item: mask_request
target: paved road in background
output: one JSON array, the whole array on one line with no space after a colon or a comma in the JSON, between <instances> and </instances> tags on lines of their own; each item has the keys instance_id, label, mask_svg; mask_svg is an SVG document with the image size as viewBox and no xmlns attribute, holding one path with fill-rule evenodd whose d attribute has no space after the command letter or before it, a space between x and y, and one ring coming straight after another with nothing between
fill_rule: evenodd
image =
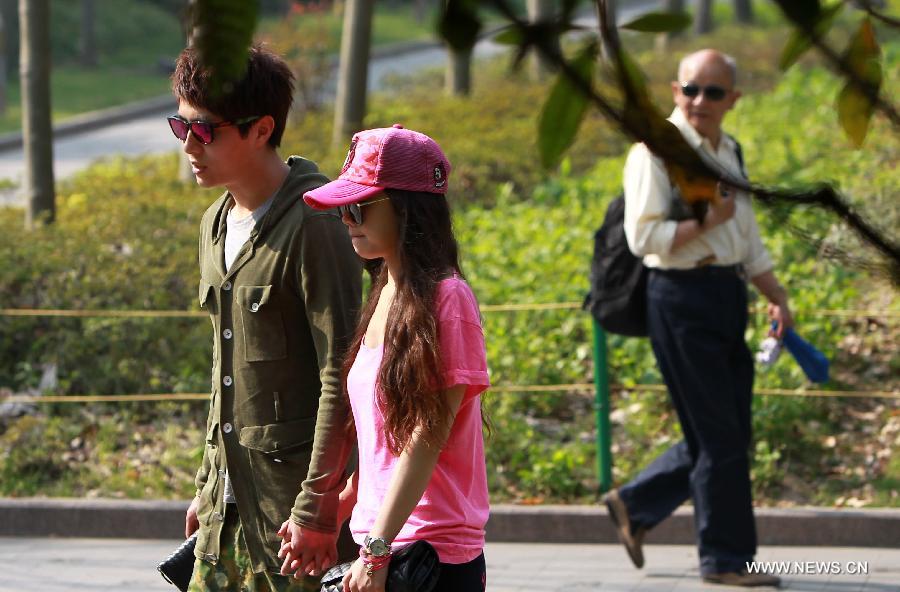
<instances>
[{"instance_id":1,"label":"paved road in background","mask_svg":"<svg viewBox=\"0 0 900 592\"><path fill-rule=\"evenodd\" d=\"M489 592L586 592L590 591L613 592L639 591L662 592L734 592L737 588L702 584L696 568L696 553L693 547L652 545L645 547L647 564L643 570L632 568L621 546L587 545L488 543L486 550ZM99 592L127 590L131 592L174 592L175 588L164 582L154 567L176 547L179 541L100 539L0 538L0 592ZM782 590L842 592L900 592L900 549L884 549L815 547L767 547L760 550L759 559L763 561L801 562L807 572L816 571L816 567L806 567L806 561L828 566L829 571L858 571L857 567L867 565L869 574L848 573L838 574L809 573L784 576Z\"/></svg>"},{"instance_id":2,"label":"paved road in background","mask_svg":"<svg viewBox=\"0 0 900 592\"><path fill-rule=\"evenodd\" d=\"M120 155L129 156L164 153L179 149L180 144L170 131L163 116L175 109L173 101L173 109L137 118L131 121L80 134L58 139L54 143L54 173L57 180L65 179L99 159L110 158ZM370 62L368 85L370 91L385 91L385 81L394 76L412 73L427 68L441 67L446 61L446 51L442 46L416 49L400 54L373 58ZM20 186L24 171L23 152L21 148L0 152L0 180L8 179ZM508 46L498 45L486 39L477 44L474 54L478 59L494 56L509 50ZM654 0L636 3L620 10L619 20L623 22L653 7L658 3ZM0 190L0 205L23 205L23 199L18 189ZM595 19L587 17L578 21L587 27L595 24Z\"/></svg>"}]
</instances>

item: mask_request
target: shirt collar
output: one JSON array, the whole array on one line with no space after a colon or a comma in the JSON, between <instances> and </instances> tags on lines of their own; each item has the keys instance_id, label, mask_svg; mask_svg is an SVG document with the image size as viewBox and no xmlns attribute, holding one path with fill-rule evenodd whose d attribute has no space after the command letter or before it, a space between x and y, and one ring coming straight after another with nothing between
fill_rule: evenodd
<instances>
[{"instance_id":1,"label":"shirt collar","mask_svg":"<svg viewBox=\"0 0 900 592\"><path fill-rule=\"evenodd\" d=\"M733 140L724 130L721 134L718 151L714 148L708 139L699 134L686 118L680 108L676 107L668 119L672 123L676 126L690 145L696 150L702 149L711 155L715 155L723 151L734 152L735 148Z\"/></svg>"}]
</instances>

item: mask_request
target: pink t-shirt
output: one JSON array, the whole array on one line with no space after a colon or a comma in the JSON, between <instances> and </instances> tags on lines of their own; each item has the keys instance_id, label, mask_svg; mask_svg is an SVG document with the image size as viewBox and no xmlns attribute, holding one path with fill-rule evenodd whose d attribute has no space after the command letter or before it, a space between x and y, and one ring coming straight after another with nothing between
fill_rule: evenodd
<instances>
[{"instance_id":1,"label":"pink t-shirt","mask_svg":"<svg viewBox=\"0 0 900 592\"><path fill-rule=\"evenodd\" d=\"M489 386L483 331L477 302L470 288L461 278L455 277L441 281L436 295L437 317L445 387L463 384L468 386L447 442L440 454L430 481L422 497L393 543L395 549L423 538L434 546L442 563L460 564L473 560L482 552L484 545L484 527L488 519L489 507L479 394ZM370 348L362 344L346 380L357 433L359 453L357 502L349 524L355 541L361 544L376 520L398 459L387 448L383 415L376 404L375 387L384 347Z\"/></svg>"}]
</instances>

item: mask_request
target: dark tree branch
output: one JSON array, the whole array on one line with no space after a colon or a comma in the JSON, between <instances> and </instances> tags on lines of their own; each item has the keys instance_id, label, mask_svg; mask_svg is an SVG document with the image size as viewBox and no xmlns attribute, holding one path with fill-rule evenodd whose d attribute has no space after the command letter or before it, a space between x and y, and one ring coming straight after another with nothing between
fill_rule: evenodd
<instances>
[{"instance_id":1,"label":"dark tree branch","mask_svg":"<svg viewBox=\"0 0 900 592\"><path fill-rule=\"evenodd\" d=\"M672 148L661 144L658 138L651 137L646 128L641 126L614 107L602 96L567 62L563 56L539 36L529 35L528 24L517 17L505 0L490 0L499 12L518 29L522 31L526 46L532 46L560 71L577 90L581 92L624 132L636 141L645 143L651 151L668 161L672 160L689 167L693 173L722 182L730 186L753 194L762 202L768 205L782 204L818 206L832 211L843 220L866 242L887 257L890 277L895 284L900 284L900 247L892 240L884 236L848 204L831 186L821 185L810 191L789 190L764 187L735 176L720 168L715 169L698 157L681 159L670 153ZM600 24L601 39L612 55L621 57L622 51L615 27L607 17L606 0L595 0ZM622 80L626 96L635 92L627 87L627 77L623 75Z\"/></svg>"},{"instance_id":2,"label":"dark tree branch","mask_svg":"<svg viewBox=\"0 0 900 592\"><path fill-rule=\"evenodd\" d=\"M900 115L894 106L882 97L877 87L860 77L850 64L830 47L815 30L815 23L808 23L802 22L782 7L783 14L790 20L794 27L801 31L832 65L854 86L867 97L874 107L882 112L891 122L895 127L900 127ZM788 2L792 0L775 0L781 7L783 2Z\"/></svg>"},{"instance_id":3,"label":"dark tree branch","mask_svg":"<svg viewBox=\"0 0 900 592\"><path fill-rule=\"evenodd\" d=\"M900 28L900 20L894 18L884 14L875 9L869 0L855 0L854 4L875 19L895 28Z\"/></svg>"}]
</instances>

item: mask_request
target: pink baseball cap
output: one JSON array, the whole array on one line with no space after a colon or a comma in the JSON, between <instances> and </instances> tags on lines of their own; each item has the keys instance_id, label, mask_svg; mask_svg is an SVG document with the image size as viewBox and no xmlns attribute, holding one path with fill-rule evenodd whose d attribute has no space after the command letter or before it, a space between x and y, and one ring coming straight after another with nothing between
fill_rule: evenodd
<instances>
[{"instance_id":1,"label":"pink baseball cap","mask_svg":"<svg viewBox=\"0 0 900 592\"><path fill-rule=\"evenodd\" d=\"M451 165L438 144L425 134L404 128L401 124L395 124L391 127L360 131L354 135L340 175L337 179L304 194L304 201L313 208L325 209L358 202L387 188L442 194L446 193Z\"/></svg>"}]
</instances>

